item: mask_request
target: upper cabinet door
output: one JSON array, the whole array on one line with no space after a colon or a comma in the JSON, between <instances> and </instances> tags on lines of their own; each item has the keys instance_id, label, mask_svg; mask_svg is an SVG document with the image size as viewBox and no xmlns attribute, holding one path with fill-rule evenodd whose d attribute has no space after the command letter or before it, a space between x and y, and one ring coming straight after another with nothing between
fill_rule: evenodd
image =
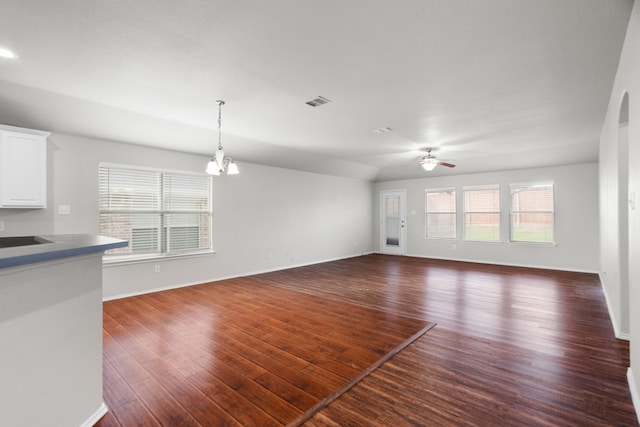
<instances>
[{"instance_id":1,"label":"upper cabinet door","mask_svg":"<svg viewBox=\"0 0 640 427\"><path fill-rule=\"evenodd\" d=\"M2 126L0 130L0 208L46 208L47 202L47 137L50 133L25 129Z\"/></svg>"}]
</instances>

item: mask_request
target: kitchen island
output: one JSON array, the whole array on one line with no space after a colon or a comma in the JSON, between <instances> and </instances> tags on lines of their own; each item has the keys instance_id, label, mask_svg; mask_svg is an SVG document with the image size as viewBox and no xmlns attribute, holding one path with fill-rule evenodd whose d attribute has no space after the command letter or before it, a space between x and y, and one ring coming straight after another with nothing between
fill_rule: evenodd
<instances>
[{"instance_id":1,"label":"kitchen island","mask_svg":"<svg viewBox=\"0 0 640 427\"><path fill-rule=\"evenodd\" d=\"M105 250L126 246L127 241L91 235L51 235L33 237L34 242L0 237L0 426L91 426L108 411L102 400L102 255Z\"/></svg>"}]
</instances>

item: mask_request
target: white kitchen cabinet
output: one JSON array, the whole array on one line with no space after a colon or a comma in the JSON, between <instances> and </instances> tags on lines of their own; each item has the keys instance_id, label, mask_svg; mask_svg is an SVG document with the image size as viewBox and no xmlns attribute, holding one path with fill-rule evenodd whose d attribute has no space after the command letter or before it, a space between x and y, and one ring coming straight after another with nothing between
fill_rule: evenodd
<instances>
[{"instance_id":1,"label":"white kitchen cabinet","mask_svg":"<svg viewBox=\"0 0 640 427\"><path fill-rule=\"evenodd\" d=\"M50 133L36 130L0 125L0 208L46 208L47 200L47 138Z\"/></svg>"}]
</instances>

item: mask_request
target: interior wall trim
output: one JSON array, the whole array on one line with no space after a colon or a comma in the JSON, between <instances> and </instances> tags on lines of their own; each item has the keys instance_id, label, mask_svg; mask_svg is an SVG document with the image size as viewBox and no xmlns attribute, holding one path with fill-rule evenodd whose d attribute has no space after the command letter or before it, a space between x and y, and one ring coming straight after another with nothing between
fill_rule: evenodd
<instances>
[{"instance_id":1,"label":"interior wall trim","mask_svg":"<svg viewBox=\"0 0 640 427\"><path fill-rule=\"evenodd\" d=\"M630 390L632 399L632 402L636 412L637 419L640 421L640 397L637 392L638 388L637 388L634 375L631 367L629 367L627 371L627 377Z\"/></svg>"},{"instance_id":2,"label":"interior wall trim","mask_svg":"<svg viewBox=\"0 0 640 427\"><path fill-rule=\"evenodd\" d=\"M604 284L605 283L603 275L599 271L598 275L602 290L604 295L608 313L613 327L616 338L628 341L630 341L630 336L628 333L624 333L620 331L617 320L615 316L615 312L611 304L607 289Z\"/></svg>"},{"instance_id":3,"label":"interior wall trim","mask_svg":"<svg viewBox=\"0 0 640 427\"><path fill-rule=\"evenodd\" d=\"M103 401L100 407L83 423L82 423L80 427L91 427L95 425L108 411L108 407L106 405L104 401Z\"/></svg>"},{"instance_id":4,"label":"interior wall trim","mask_svg":"<svg viewBox=\"0 0 640 427\"><path fill-rule=\"evenodd\" d=\"M427 258L448 261L453 261L473 263L492 265L516 267L531 268L547 270L551 270L573 272L581 273L598 274L598 270L577 269L545 266L541 265L512 263L502 263L483 260L446 257L441 257L407 253L406 256L421 258Z\"/></svg>"},{"instance_id":5,"label":"interior wall trim","mask_svg":"<svg viewBox=\"0 0 640 427\"><path fill-rule=\"evenodd\" d=\"M226 276L183 283L140 291L110 296L105 298L103 296L103 302L108 301L135 296L157 292L191 286L241 277L249 276L279 271L318 264L352 258L367 255L374 253L372 250L368 252L366 252L328 259L304 263L295 264L268 269L260 270L233 275Z\"/></svg>"}]
</instances>

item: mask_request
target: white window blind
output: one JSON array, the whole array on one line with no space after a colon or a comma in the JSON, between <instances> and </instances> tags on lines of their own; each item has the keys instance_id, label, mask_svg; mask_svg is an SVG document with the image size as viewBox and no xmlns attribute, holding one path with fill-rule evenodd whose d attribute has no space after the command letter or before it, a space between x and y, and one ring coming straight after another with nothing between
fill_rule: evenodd
<instances>
[{"instance_id":1,"label":"white window blind","mask_svg":"<svg viewBox=\"0 0 640 427\"><path fill-rule=\"evenodd\" d=\"M129 247L108 251L106 255L114 255L134 257L139 256L145 257L171 254L210 251L212 247L212 180L209 176L145 169L138 169L131 167L101 165L99 171L99 190L100 234L128 240Z\"/></svg>"},{"instance_id":2,"label":"white window blind","mask_svg":"<svg viewBox=\"0 0 640 427\"><path fill-rule=\"evenodd\" d=\"M553 183L531 183L529 184L510 184L511 201L510 222L510 240L514 242L554 243L554 194Z\"/></svg>"},{"instance_id":3,"label":"white window blind","mask_svg":"<svg viewBox=\"0 0 640 427\"><path fill-rule=\"evenodd\" d=\"M447 238L456 239L456 193L455 188L449 188L445 189L425 190L426 234L426 238Z\"/></svg>"},{"instance_id":4,"label":"white window blind","mask_svg":"<svg viewBox=\"0 0 640 427\"><path fill-rule=\"evenodd\" d=\"M498 184L490 186L474 187L463 187L464 197L464 236L465 240L481 241L500 241L500 197Z\"/></svg>"}]
</instances>

